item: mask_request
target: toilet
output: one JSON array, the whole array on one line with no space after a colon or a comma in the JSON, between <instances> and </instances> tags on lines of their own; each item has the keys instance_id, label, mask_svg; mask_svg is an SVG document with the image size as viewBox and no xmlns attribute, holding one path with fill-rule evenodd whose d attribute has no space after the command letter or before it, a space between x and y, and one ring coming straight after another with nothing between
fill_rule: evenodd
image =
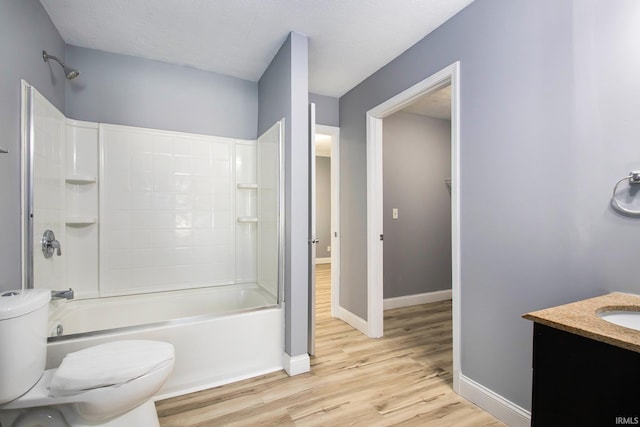
<instances>
[{"instance_id":1,"label":"toilet","mask_svg":"<svg viewBox=\"0 0 640 427\"><path fill-rule=\"evenodd\" d=\"M151 398L162 386L172 372L174 363L174 349L170 343L147 340L124 340L105 343L67 354L58 368L45 370L47 336L48 304L50 300L50 290L30 289L0 292L0 427L81 427L98 426L119 427L142 426L154 427L159 425L154 403Z\"/></svg>"}]
</instances>

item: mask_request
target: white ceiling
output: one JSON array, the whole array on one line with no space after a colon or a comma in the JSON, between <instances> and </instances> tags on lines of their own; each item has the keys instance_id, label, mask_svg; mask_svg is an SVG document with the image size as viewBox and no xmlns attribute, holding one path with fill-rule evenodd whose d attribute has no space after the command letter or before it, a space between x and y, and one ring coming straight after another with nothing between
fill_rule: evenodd
<instances>
[{"instance_id":1,"label":"white ceiling","mask_svg":"<svg viewBox=\"0 0 640 427\"><path fill-rule=\"evenodd\" d=\"M434 92L429 93L419 98L411 104L403 109L402 111L445 120L451 120L451 85L448 85Z\"/></svg>"},{"instance_id":2,"label":"white ceiling","mask_svg":"<svg viewBox=\"0 0 640 427\"><path fill-rule=\"evenodd\" d=\"M254 81L259 79L290 31L307 35L309 39L309 88L311 92L338 98L432 31L474 0L40 0L66 43L73 45L189 66Z\"/></svg>"},{"instance_id":3,"label":"white ceiling","mask_svg":"<svg viewBox=\"0 0 640 427\"><path fill-rule=\"evenodd\" d=\"M331 150L332 136L323 134L317 133L315 135L315 155L323 157L331 157Z\"/></svg>"}]
</instances>

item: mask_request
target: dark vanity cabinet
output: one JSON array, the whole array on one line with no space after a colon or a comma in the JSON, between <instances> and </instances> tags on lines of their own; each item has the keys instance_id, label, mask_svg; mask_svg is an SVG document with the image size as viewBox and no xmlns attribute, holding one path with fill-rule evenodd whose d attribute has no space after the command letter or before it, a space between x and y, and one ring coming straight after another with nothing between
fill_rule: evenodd
<instances>
[{"instance_id":1,"label":"dark vanity cabinet","mask_svg":"<svg viewBox=\"0 0 640 427\"><path fill-rule=\"evenodd\" d=\"M640 353L621 348L540 324L534 322L533 364L532 426L539 427L570 426L597 426L640 425Z\"/></svg>"}]
</instances>

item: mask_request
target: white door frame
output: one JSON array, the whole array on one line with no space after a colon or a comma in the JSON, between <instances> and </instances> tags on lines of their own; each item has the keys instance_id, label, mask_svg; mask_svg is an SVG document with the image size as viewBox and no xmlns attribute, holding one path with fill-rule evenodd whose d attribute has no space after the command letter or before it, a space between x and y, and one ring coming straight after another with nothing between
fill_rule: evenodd
<instances>
[{"instance_id":1,"label":"white door frame","mask_svg":"<svg viewBox=\"0 0 640 427\"><path fill-rule=\"evenodd\" d=\"M309 111L309 133L308 137L309 155L309 251L309 283L310 287L309 292L309 323L308 346L308 354L311 356L315 355L316 325L316 265L317 243L318 243L316 221L317 221L316 186L316 145L315 141L316 135L316 111L314 102L308 105Z\"/></svg>"},{"instance_id":2,"label":"white door frame","mask_svg":"<svg viewBox=\"0 0 640 427\"><path fill-rule=\"evenodd\" d=\"M339 213L340 195L339 191L340 175L340 127L322 125L316 125L316 133L331 136L331 240L331 316L336 317L339 310L340 280L340 236Z\"/></svg>"},{"instance_id":3,"label":"white door frame","mask_svg":"<svg viewBox=\"0 0 640 427\"><path fill-rule=\"evenodd\" d=\"M407 106L421 96L434 91L450 83L451 87L451 162L452 268L453 384L454 391L459 393L460 363L461 346L460 341L461 312L460 289L461 284L460 261L460 113L459 105L460 85L459 79L460 63L456 62L382 103L367 112L367 271L368 275L367 290L367 335L372 338L383 337L383 240L383 152L382 148L383 136L383 119Z\"/></svg>"}]
</instances>

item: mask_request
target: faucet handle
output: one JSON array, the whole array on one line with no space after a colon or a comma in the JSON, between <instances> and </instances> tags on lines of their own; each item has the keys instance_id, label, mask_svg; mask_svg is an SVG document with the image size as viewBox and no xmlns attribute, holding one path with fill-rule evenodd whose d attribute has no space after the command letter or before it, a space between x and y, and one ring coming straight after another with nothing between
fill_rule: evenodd
<instances>
[{"instance_id":1,"label":"faucet handle","mask_svg":"<svg viewBox=\"0 0 640 427\"><path fill-rule=\"evenodd\" d=\"M45 258L51 258L57 249L57 255L61 257L61 246L59 241L55 239L55 233L51 230L46 230L43 234L41 239L42 245L42 251Z\"/></svg>"},{"instance_id":2,"label":"faucet handle","mask_svg":"<svg viewBox=\"0 0 640 427\"><path fill-rule=\"evenodd\" d=\"M62 252L61 251L61 246L58 240L53 240L51 243L51 247L57 249L57 256L61 256Z\"/></svg>"}]
</instances>

